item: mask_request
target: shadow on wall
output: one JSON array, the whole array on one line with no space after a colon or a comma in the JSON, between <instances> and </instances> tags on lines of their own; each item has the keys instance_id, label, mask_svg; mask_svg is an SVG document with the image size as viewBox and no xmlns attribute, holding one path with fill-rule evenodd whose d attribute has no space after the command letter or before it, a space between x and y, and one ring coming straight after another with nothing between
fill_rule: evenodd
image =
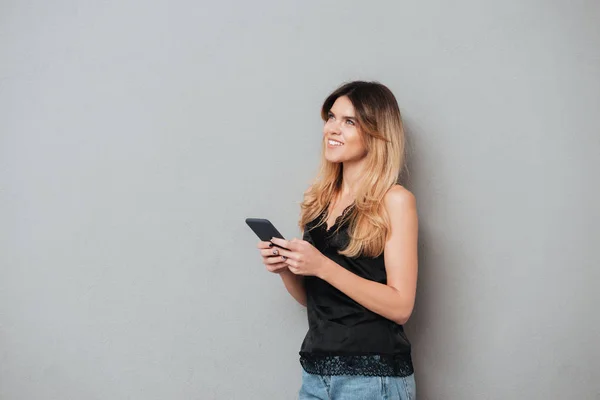
<instances>
[{"instance_id":1,"label":"shadow on wall","mask_svg":"<svg viewBox=\"0 0 600 400\"><path fill-rule=\"evenodd\" d=\"M426 254L430 235L426 223L429 219L424 214L427 209L424 198L427 194L427 175L419 170L419 165L429 165L423 159L427 158L426 147L420 145L417 134L419 128L404 117L404 126L406 138L406 161L407 167L402 176L401 182L416 195L419 218L419 242L418 246L419 256L419 270L416 301L412 316L405 326L406 332L412 344L412 353L419 398L426 399L431 397L427 390L429 385L426 371L431 364L426 349L429 330L433 329L436 324L433 320L435 313L435 298L426 298L430 292L427 288L427 284L435 278L435 273L428 264Z\"/></svg>"},{"instance_id":2,"label":"shadow on wall","mask_svg":"<svg viewBox=\"0 0 600 400\"><path fill-rule=\"evenodd\" d=\"M448 218L443 216L447 209L444 205L444 190L452 181L443 170L441 153L445 150L437 148L436 143L427 143L427 139L436 135L422 135L417 121L404 118L404 124L407 143L406 147L407 169L401 182L416 195L419 215L419 271L416 302L413 314L406 326L406 332L413 346L413 359L419 396L421 400L434 398L435 387L441 387L452 382L440 382L440 372L453 370L458 365L463 365L469 361L464 359L465 354L459 350L464 345L465 323L460 316L459 305L466 294L463 286L459 285L456 274L452 274L452 266L460 262L460 254L452 250L454 239L443 233L443 227ZM456 232L461 232L460 227L456 227Z\"/></svg>"}]
</instances>

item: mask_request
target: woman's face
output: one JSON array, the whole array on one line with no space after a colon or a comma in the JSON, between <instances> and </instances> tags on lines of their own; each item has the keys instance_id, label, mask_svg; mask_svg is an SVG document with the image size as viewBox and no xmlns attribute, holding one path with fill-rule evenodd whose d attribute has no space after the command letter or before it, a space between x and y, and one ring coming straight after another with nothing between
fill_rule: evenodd
<instances>
[{"instance_id":1,"label":"woman's face","mask_svg":"<svg viewBox=\"0 0 600 400\"><path fill-rule=\"evenodd\" d=\"M354 108L351 102L347 96L343 96L336 99L328 114L328 117L323 130L325 145L325 156L328 161L336 163L357 161L363 158L366 154L366 148L364 144L362 132L359 129Z\"/></svg>"}]
</instances>

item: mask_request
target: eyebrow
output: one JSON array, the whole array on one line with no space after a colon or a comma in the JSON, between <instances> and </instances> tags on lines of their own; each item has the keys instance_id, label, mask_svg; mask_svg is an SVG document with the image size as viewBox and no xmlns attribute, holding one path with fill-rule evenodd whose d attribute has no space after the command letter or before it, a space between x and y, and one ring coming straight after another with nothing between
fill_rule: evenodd
<instances>
[{"instance_id":1,"label":"eyebrow","mask_svg":"<svg viewBox=\"0 0 600 400\"><path fill-rule=\"evenodd\" d=\"M354 116L342 116L343 119L347 119L356 120L356 117ZM328 111L328 115L329 113L335 116L336 116L334 112L330 110Z\"/></svg>"}]
</instances>

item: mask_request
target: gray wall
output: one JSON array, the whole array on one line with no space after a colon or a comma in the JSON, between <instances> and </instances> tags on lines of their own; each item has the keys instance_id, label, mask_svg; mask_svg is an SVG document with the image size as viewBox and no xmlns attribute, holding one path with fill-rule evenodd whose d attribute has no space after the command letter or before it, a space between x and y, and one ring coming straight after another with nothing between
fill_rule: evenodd
<instances>
[{"instance_id":1,"label":"gray wall","mask_svg":"<svg viewBox=\"0 0 600 400\"><path fill-rule=\"evenodd\" d=\"M319 107L326 94L345 79L380 79L397 94L410 136L411 187L418 198L421 222L419 291L415 313L407 328L414 345L420 399L600 399L600 319L598 311L600 196L597 173L600 167L600 10L598 1L531 1L327 2L225 2L163 1L43 2L0 1L0 399L294 399L301 380L297 351L307 328L305 311L288 296L277 277L265 272L255 249L256 239L242 221L249 216L270 218L287 237L296 236L300 196L317 169L320 135Z\"/></svg>"}]
</instances>

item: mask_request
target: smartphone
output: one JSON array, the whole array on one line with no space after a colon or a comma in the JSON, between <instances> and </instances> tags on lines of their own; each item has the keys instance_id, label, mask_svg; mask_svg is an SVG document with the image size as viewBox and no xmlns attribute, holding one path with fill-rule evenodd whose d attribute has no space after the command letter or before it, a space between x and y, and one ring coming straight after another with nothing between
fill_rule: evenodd
<instances>
[{"instance_id":1,"label":"smartphone","mask_svg":"<svg viewBox=\"0 0 600 400\"><path fill-rule=\"evenodd\" d=\"M285 239L268 219L252 218L246 218L246 223L262 241L270 241L273 237ZM273 245L276 247L283 248L275 244Z\"/></svg>"}]
</instances>

